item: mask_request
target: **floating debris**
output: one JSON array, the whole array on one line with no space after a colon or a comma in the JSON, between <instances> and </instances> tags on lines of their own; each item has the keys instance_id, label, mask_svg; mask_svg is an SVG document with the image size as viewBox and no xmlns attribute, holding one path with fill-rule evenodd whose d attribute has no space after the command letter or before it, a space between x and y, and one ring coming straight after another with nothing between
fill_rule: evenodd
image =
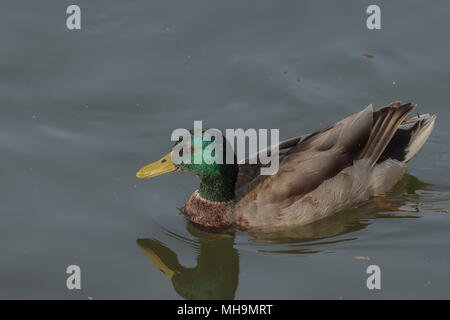
<instances>
[{"instance_id":1,"label":"floating debris","mask_svg":"<svg viewBox=\"0 0 450 320\"><path fill-rule=\"evenodd\" d=\"M301 79L297 79L296 81L297 83L301 83L303 81Z\"/></svg>"},{"instance_id":2,"label":"floating debris","mask_svg":"<svg viewBox=\"0 0 450 320\"><path fill-rule=\"evenodd\" d=\"M320 86L315 86L317 85L311 87L315 89L317 90L320 90Z\"/></svg>"},{"instance_id":3,"label":"floating debris","mask_svg":"<svg viewBox=\"0 0 450 320\"><path fill-rule=\"evenodd\" d=\"M283 73L282 71L283 75L287 75L288 73L288 71L283 71Z\"/></svg>"},{"instance_id":4,"label":"floating debris","mask_svg":"<svg viewBox=\"0 0 450 320\"><path fill-rule=\"evenodd\" d=\"M373 55L366 53L364 53L361 55L369 59L373 59L375 57Z\"/></svg>"},{"instance_id":5,"label":"floating debris","mask_svg":"<svg viewBox=\"0 0 450 320\"><path fill-rule=\"evenodd\" d=\"M355 256L354 259L361 260L370 260L370 258L369 257L359 256Z\"/></svg>"}]
</instances>

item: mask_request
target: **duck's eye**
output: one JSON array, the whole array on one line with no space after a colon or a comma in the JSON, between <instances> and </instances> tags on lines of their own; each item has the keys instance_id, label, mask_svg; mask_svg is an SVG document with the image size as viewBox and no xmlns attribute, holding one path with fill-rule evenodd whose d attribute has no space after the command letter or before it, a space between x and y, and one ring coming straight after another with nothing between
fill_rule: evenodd
<instances>
[{"instance_id":1,"label":"duck's eye","mask_svg":"<svg viewBox=\"0 0 450 320\"><path fill-rule=\"evenodd\" d=\"M167 160L166 159L162 159L161 162L161 163L165 163Z\"/></svg>"}]
</instances>

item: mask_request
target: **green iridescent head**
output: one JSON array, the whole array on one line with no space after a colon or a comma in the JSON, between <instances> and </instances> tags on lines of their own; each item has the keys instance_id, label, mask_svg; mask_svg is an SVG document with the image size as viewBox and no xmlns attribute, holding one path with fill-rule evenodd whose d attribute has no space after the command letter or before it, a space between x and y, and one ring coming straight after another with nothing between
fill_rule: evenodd
<instances>
[{"instance_id":1,"label":"green iridescent head","mask_svg":"<svg viewBox=\"0 0 450 320\"><path fill-rule=\"evenodd\" d=\"M226 165L227 151L227 140L221 135L220 131L213 129L209 129L196 132L192 130L177 141L169 154L158 161L144 167L137 173L137 177L142 178L151 178L168 172L177 171L186 171L198 176L201 180L199 191L200 196L212 201L226 201L231 200L234 196L234 186L237 176L238 168L234 154L232 155L233 163Z\"/></svg>"}]
</instances>

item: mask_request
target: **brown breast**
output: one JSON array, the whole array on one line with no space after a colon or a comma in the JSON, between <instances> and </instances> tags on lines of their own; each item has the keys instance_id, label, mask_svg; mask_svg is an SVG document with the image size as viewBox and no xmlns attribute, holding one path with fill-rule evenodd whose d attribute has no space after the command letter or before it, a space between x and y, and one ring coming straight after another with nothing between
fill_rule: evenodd
<instances>
[{"instance_id":1,"label":"brown breast","mask_svg":"<svg viewBox=\"0 0 450 320\"><path fill-rule=\"evenodd\" d=\"M191 221L198 224L208 227L221 228L228 228L232 222L231 218L232 214L233 201L221 202L210 201L203 198L198 194L198 190L196 190L190 197L186 203L183 210L184 215Z\"/></svg>"}]
</instances>

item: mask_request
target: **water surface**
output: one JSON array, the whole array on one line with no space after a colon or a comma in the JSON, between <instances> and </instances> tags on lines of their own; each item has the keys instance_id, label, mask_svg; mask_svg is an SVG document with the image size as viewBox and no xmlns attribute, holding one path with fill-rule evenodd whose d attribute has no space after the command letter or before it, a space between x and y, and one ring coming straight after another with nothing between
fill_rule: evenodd
<instances>
[{"instance_id":1,"label":"water surface","mask_svg":"<svg viewBox=\"0 0 450 320\"><path fill-rule=\"evenodd\" d=\"M67 31L65 9L72 1L49 1L3 1L0 23L0 228L0 298L129 299L233 298L237 299L370 298L449 298L450 254L449 104L450 86L449 1L377 1L382 11L382 30L370 32L365 25L367 1L225 1L75 1L82 9L82 31ZM134 175L140 167L165 155L171 147L170 134L174 128L191 128L194 120L203 120L205 126L220 128L279 128L283 139L320 129L372 103L378 107L397 100L417 102L419 112L437 113L438 119L432 137L409 165L408 174L385 198L391 207L401 207L407 213L380 208L375 200L368 201L317 223L268 235L237 234L233 235L210 234L188 223L178 211L198 184L197 178L177 172L150 180L137 180ZM67 265L78 264L82 271L82 291L66 290ZM366 267L372 263L381 266L382 290L366 289Z\"/></svg>"}]
</instances>

